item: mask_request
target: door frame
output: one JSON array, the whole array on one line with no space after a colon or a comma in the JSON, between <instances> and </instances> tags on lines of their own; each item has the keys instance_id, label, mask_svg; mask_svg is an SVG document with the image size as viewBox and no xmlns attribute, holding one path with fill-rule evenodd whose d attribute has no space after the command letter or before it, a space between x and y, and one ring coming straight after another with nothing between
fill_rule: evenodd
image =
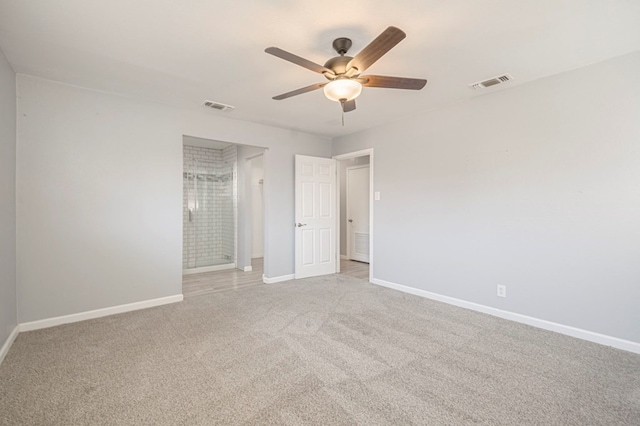
<instances>
[{"instance_id":1,"label":"door frame","mask_svg":"<svg viewBox=\"0 0 640 426\"><path fill-rule=\"evenodd\" d=\"M370 164L363 164L361 165L349 166L345 168L346 172L345 179L345 187L346 195L345 199L346 201L346 207L345 211L347 215L347 222L349 215L349 207L350 203L349 198L349 171L352 170L364 168L370 168ZM351 232L348 227L346 234L347 257L351 260L352 254L352 249ZM371 183L371 176L369 176L369 186Z\"/></svg>"},{"instance_id":2,"label":"door frame","mask_svg":"<svg viewBox=\"0 0 640 426\"><path fill-rule=\"evenodd\" d=\"M340 161L369 155L369 243L369 281L373 280L374 260L375 259L374 252L374 191L374 148L370 148L361 150L332 156L333 159ZM337 224L336 253L337 273L340 272L340 221L338 217ZM338 183L336 193L336 204L339 213L340 211L340 197L341 189L339 183L341 178L340 173L340 167L336 167Z\"/></svg>"}]
</instances>

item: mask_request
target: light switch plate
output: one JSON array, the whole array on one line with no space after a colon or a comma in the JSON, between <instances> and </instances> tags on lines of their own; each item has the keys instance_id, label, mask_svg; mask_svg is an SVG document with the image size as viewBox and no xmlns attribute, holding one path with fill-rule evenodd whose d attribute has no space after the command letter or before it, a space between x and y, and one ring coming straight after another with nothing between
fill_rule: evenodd
<instances>
[{"instance_id":1,"label":"light switch plate","mask_svg":"<svg viewBox=\"0 0 640 426\"><path fill-rule=\"evenodd\" d=\"M381 192L378 191L374 192L374 199L377 201L381 200L380 199L380 193Z\"/></svg>"}]
</instances>

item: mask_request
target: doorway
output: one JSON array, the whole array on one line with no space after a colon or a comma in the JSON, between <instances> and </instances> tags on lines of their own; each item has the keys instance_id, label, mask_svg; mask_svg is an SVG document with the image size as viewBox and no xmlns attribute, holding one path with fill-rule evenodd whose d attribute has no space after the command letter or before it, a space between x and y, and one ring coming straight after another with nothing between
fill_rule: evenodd
<instances>
[{"instance_id":1,"label":"doorway","mask_svg":"<svg viewBox=\"0 0 640 426\"><path fill-rule=\"evenodd\" d=\"M332 157L338 161L338 180L339 228L337 246L337 250L340 255L339 273L352 276L370 281L373 271L373 148Z\"/></svg>"},{"instance_id":2,"label":"doorway","mask_svg":"<svg viewBox=\"0 0 640 426\"><path fill-rule=\"evenodd\" d=\"M360 157L353 160L365 160L368 164L355 166L350 166L346 167L345 179L346 183L346 221L345 225L346 241L346 257L351 260L369 264L369 176L370 172L368 162L369 158L367 157Z\"/></svg>"},{"instance_id":3,"label":"doorway","mask_svg":"<svg viewBox=\"0 0 640 426\"><path fill-rule=\"evenodd\" d=\"M266 227L263 193L267 149L258 147L205 139L184 135L183 140L183 276L183 293L185 297L235 289L263 283L264 259L268 254L264 247Z\"/></svg>"}]
</instances>

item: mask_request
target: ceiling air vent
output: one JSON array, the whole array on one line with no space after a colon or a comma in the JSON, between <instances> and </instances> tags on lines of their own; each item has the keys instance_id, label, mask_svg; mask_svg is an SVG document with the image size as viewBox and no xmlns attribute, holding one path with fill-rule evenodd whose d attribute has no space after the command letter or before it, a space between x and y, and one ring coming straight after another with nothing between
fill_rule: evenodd
<instances>
[{"instance_id":1,"label":"ceiling air vent","mask_svg":"<svg viewBox=\"0 0 640 426\"><path fill-rule=\"evenodd\" d=\"M229 105L220 103L208 100L203 101L203 106L214 109L222 111L230 111L234 109L236 107Z\"/></svg>"},{"instance_id":2,"label":"ceiling air vent","mask_svg":"<svg viewBox=\"0 0 640 426\"><path fill-rule=\"evenodd\" d=\"M474 89L481 89L489 87L512 80L514 80L512 76L508 74L504 74L484 81L473 83L468 86Z\"/></svg>"}]
</instances>

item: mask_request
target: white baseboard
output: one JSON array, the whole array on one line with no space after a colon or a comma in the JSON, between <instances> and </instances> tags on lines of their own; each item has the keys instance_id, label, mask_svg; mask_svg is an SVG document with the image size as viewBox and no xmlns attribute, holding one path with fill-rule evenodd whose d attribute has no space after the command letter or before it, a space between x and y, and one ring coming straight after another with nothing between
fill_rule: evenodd
<instances>
[{"instance_id":1,"label":"white baseboard","mask_svg":"<svg viewBox=\"0 0 640 426\"><path fill-rule=\"evenodd\" d=\"M349 257L346 255L342 255L341 253L340 258L342 260L349 260Z\"/></svg>"},{"instance_id":2,"label":"white baseboard","mask_svg":"<svg viewBox=\"0 0 640 426\"><path fill-rule=\"evenodd\" d=\"M5 342L0 349L0 366L8 353L10 348L15 340L19 332L19 325L16 325L13 330L10 334Z\"/></svg>"},{"instance_id":3,"label":"white baseboard","mask_svg":"<svg viewBox=\"0 0 640 426\"><path fill-rule=\"evenodd\" d=\"M182 275L186 275L195 274L207 272L211 272L236 268L236 263L226 263L228 264L223 264L210 266L193 268L189 269L183 269Z\"/></svg>"},{"instance_id":4,"label":"white baseboard","mask_svg":"<svg viewBox=\"0 0 640 426\"><path fill-rule=\"evenodd\" d=\"M252 266L245 266L243 269L244 272L251 272L252 270Z\"/></svg>"},{"instance_id":5,"label":"white baseboard","mask_svg":"<svg viewBox=\"0 0 640 426\"><path fill-rule=\"evenodd\" d=\"M29 322L19 324L19 331L22 332L46 328L64 324L82 321L132 311L178 302L183 301L183 294L137 302L105 308L73 314L40 320Z\"/></svg>"},{"instance_id":6,"label":"white baseboard","mask_svg":"<svg viewBox=\"0 0 640 426\"><path fill-rule=\"evenodd\" d=\"M264 254L260 253L255 253L251 255L252 259L259 258L265 257L264 256Z\"/></svg>"},{"instance_id":7,"label":"white baseboard","mask_svg":"<svg viewBox=\"0 0 640 426\"><path fill-rule=\"evenodd\" d=\"M263 282L267 284L271 284L276 283L292 280L295 278L295 274L288 274L290 275L286 275L270 278L269 278L263 275Z\"/></svg>"},{"instance_id":8,"label":"white baseboard","mask_svg":"<svg viewBox=\"0 0 640 426\"><path fill-rule=\"evenodd\" d=\"M371 278L371 282L375 284L433 300L468 309L488 314L494 316L566 335L578 338L600 344L640 354L640 343L601 334L582 329L532 317L503 310L459 299L446 296L375 278Z\"/></svg>"}]
</instances>

